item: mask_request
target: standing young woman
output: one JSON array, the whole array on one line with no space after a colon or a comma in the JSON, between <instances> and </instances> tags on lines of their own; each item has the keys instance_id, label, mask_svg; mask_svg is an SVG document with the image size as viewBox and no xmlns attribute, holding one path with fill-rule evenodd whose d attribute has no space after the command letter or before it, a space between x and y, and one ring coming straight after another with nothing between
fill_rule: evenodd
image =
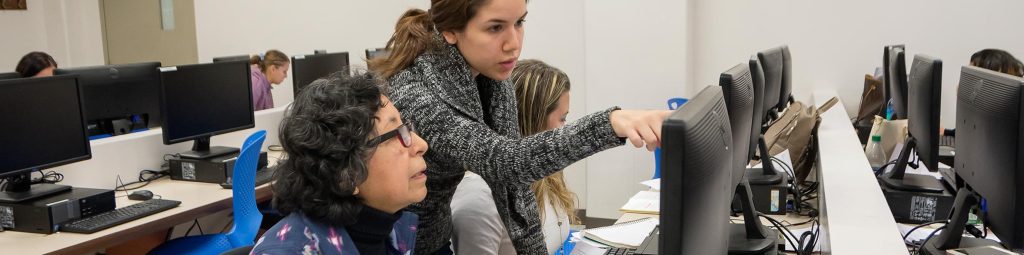
<instances>
[{"instance_id":1,"label":"standing young woman","mask_svg":"<svg viewBox=\"0 0 1024 255\"><path fill-rule=\"evenodd\" d=\"M650 151L660 144L661 123L669 115L670 111L629 111L614 107L588 115L562 128L523 137L519 130L515 94L508 80L519 56L524 32L523 23L527 13L525 0L432 0L429 12L416 9L407 11L397 22L395 33L387 45L388 57L370 60L371 69L387 80L391 90L390 97L403 116L417 124L422 135L432 148L425 156L428 167L428 194L424 201L412 205L410 209L420 216L416 254L447 253L452 233L450 201L457 186L466 171L471 171L481 176L491 189L497 210L518 254L547 254L535 195L529 186L534 182L559 171L570 164L601 151L622 145L627 137L635 147L646 146Z\"/></svg>"},{"instance_id":2,"label":"standing young woman","mask_svg":"<svg viewBox=\"0 0 1024 255\"><path fill-rule=\"evenodd\" d=\"M266 53L252 56L250 60L251 67L252 93L253 97L254 111L275 108L271 91L273 85L279 84L287 78L287 73L290 67L290 61L287 55L280 51L276 50L268 50Z\"/></svg>"},{"instance_id":3,"label":"standing young woman","mask_svg":"<svg viewBox=\"0 0 1024 255\"><path fill-rule=\"evenodd\" d=\"M570 85L568 77L564 72L538 60L522 60L517 63L510 80L514 87L518 106L519 130L525 137L564 126L569 109L570 97ZM453 246L456 252L462 254L516 254L506 230L502 224L491 195L491 190L479 175L467 173L458 186L451 202L454 229ZM559 171L532 184L531 189L535 194L542 222L541 226L548 254L556 254L568 236L571 224L581 224L575 213L575 194L568 189L564 180L563 173Z\"/></svg>"}]
</instances>

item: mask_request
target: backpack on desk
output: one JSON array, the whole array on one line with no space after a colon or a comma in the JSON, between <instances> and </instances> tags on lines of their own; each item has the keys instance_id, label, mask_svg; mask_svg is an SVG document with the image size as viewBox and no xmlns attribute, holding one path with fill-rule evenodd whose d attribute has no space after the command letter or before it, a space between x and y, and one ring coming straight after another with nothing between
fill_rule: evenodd
<instances>
[{"instance_id":1,"label":"backpack on desk","mask_svg":"<svg viewBox=\"0 0 1024 255\"><path fill-rule=\"evenodd\" d=\"M818 150L816 140L818 127L821 120L820 114L829 110L838 100L835 96L818 108L811 106L805 106L801 101L793 101L779 119L772 123L765 133L765 140L770 155L776 155L788 149L793 163L792 168L795 174L795 178L798 183L802 183L809 175L815 161Z\"/></svg>"}]
</instances>

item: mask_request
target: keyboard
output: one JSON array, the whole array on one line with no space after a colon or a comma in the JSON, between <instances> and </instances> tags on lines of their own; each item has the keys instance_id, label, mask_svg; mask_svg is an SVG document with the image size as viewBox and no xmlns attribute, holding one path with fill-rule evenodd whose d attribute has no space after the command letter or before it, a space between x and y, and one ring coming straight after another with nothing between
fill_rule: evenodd
<instances>
[{"instance_id":1,"label":"keyboard","mask_svg":"<svg viewBox=\"0 0 1024 255\"><path fill-rule=\"evenodd\" d=\"M611 247L609 247L604 254L607 255L633 255L636 251L636 249L634 248Z\"/></svg>"},{"instance_id":2,"label":"keyboard","mask_svg":"<svg viewBox=\"0 0 1024 255\"><path fill-rule=\"evenodd\" d=\"M160 199L151 199L146 201L141 202L128 206L119 208L89 217L70 221L65 223L60 226L59 230L65 232L89 234L134 220L173 208L178 206L182 203L179 201Z\"/></svg>"},{"instance_id":3,"label":"keyboard","mask_svg":"<svg viewBox=\"0 0 1024 255\"><path fill-rule=\"evenodd\" d=\"M273 180L274 174L276 172L276 168L265 168L257 170L255 178L255 186L259 186L269 182ZM228 180L220 184L221 187L225 189L232 189L233 184L229 176Z\"/></svg>"},{"instance_id":4,"label":"keyboard","mask_svg":"<svg viewBox=\"0 0 1024 255\"><path fill-rule=\"evenodd\" d=\"M939 145L942 146L946 146L955 148L955 136L941 136L940 138Z\"/></svg>"}]
</instances>

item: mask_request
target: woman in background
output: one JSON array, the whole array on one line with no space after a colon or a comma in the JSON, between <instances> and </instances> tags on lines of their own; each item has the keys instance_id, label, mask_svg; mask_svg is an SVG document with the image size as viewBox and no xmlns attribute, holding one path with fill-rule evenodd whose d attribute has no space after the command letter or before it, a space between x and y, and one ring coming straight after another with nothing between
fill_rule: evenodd
<instances>
[{"instance_id":1,"label":"woman in background","mask_svg":"<svg viewBox=\"0 0 1024 255\"><path fill-rule=\"evenodd\" d=\"M58 66L56 61L51 56L44 52L31 52L23 56L17 65L15 71L20 74L22 78L35 77L41 77L52 76L54 71Z\"/></svg>"},{"instance_id":2,"label":"woman in background","mask_svg":"<svg viewBox=\"0 0 1024 255\"><path fill-rule=\"evenodd\" d=\"M272 86L279 84L287 78L287 74L290 67L290 61L287 55L277 50L268 50L266 53L252 56L250 60L251 67L250 69L254 111L274 108L273 96L271 92Z\"/></svg>"}]
</instances>

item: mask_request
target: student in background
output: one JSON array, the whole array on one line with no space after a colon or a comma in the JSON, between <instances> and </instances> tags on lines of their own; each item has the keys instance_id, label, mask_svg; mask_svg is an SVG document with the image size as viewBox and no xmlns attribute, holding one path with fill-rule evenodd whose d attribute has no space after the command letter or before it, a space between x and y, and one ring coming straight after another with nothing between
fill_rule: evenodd
<instances>
[{"instance_id":1,"label":"student in background","mask_svg":"<svg viewBox=\"0 0 1024 255\"><path fill-rule=\"evenodd\" d=\"M516 254L506 229L502 224L491 195L491 190L481 176L467 172L455 192L451 203L454 228L453 243L457 254ZM569 109L570 84L568 77L565 73L538 60L522 60L517 63L510 79L515 89L515 95L518 102L519 130L525 137L564 126ZM575 213L575 194L569 191L564 180L563 172L559 171L535 182L530 187L535 195L541 218L541 227L548 254L554 254L561 246L568 236L571 224L581 224Z\"/></svg>"},{"instance_id":2,"label":"student in background","mask_svg":"<svg viewBox=\"0 0 1024 255\"><path fill-rule=\"evenodd\" d=\"M526 13L526 0L432 0L429 12L417 9L408 10L398 20L395 31L386 48L388 56L370 60L371 69L388 82L390 97L403 115L416 123L424 138L433 148L425 157L428 163L428 193L425 200L409 208L421 217L417 237L417 254L451 254L449 246L453 230L450 205L453 195L466 170L478 174L491 188L496 207L516 251L521 254L547 254L535 195L529 185L595 153L623 145L626 137L635 146L651 150L660 145L661 124L671 111L623 110L613 107L584 116L562 128L527 136L519 133L515 93L509 79L521 51Z\"/></svg>"},{"instance_id":3,"label":"student in background","mask_svg":"<svg viewBox=\"0 0 1024 255\"><path fill-rule=\"evenodd\" d=\"M256 111L273 108L274 104L271 90L273 85L279 84L287 78L287 74L290 67L290 61L287 55L277 50L268 50L266 53L252 56L250 60L251 68L252 89L254 109Z\"/></svg>"},{"instance_id":4,"label":"student in background","mask_svg":"<svg viewBox=\"0 0 1024 255\"><path fill-rule=\"evenodd\" d=\"M1024 65L1011 54L1003 50L997 49L985 49L975 53L971 56L970 63L973 66L979 67L1016 76L1020 77L1024 76Z\"/></svg>"},{"instance_id":5,"label":"student in background","mask_svg":"<svg viewBox=\"0 0 1024 255\"><path fill-rule=\"evenodd\" d=\"M413 123L404 122L399 112L383 93L376 80L368 75L334 75L314 81L297 96L281 123L279 138L288 157L279 163L274 186L274 207L288 216L269 229L257 242L250 254L407 254L414 250L417 215L401 210L412 203L421 201L426 194L426 164L423 157L429 146L416 134Z\"/></svg>"},{"instance_id":6,"label":"student in background","mask_svg":"<svg viewBox=\"0 0 1024 255\"><path fill-rule=\"evenodd\" d=\"M1024 65L1021 61L1017 59L1011 54L1003 50L997 49L984 49L973 54L970 59L970 65L972 66L984 68L990 70L1020 77L1024 76ZM940 136L955 136L956 129L940 128Z\"/></svg>"},{"instance_id":7,"label":"student in background","mask_svg":"<svg viewBox=\"0 0 1024 255\"><path fill-rule=\"evenodd\" d=\"M36 52L31 52L23 56L18 63L15 70L18 73L24 78L31 77L41 77L52 76L54 70L58 67L56 62L51 56L44 52L34 51Z\"/></svg>"}]
</instances>

